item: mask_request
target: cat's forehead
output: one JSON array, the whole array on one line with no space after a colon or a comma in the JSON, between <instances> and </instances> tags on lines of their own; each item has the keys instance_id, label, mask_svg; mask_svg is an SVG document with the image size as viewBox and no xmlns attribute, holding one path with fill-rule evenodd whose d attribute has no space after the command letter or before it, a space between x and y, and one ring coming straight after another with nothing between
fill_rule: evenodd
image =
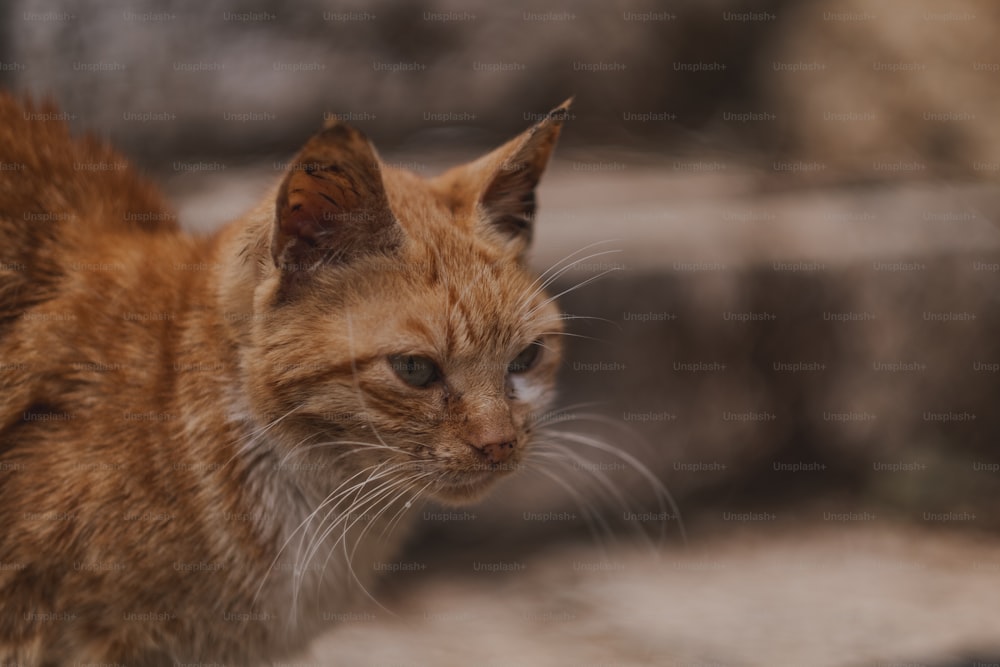
<instances>
[{"instance_id":1,"label":"cat's forehead","mask_svg":"<svg viewBox=\"0 0 1000 667\"><path fill-rule=\"evenodd\" d=\"M404 244L400 260L405 263L404 274L410 288L415 292L425 294L428 299L445 304L460 304L486 315L501 317L524 302L532 282L530 276L518 262L463 229L443 229L435 227L412 237Z\"/></svg>"},{"instance_id":2,"label":"cat's forehead","mask_svg":"<svg viewBox=\"0 0 1000 667\"><path fill-rule=\"evenodd\" d=\"M456 280L466 280L487 270L490 277L512 279L523 271L519 262L502 248L488 242L475 232L475 201L462 202L467 206L455 206L455 193L445 193L433 187L430 182L411 172L384 166L383 177L391 209L406 234L407 240L401 260L412 263L417 270L423 269L432 276L445 271Z\"/></svg>"},{"instance_id":3,"label":"cat's forehead","mask_svg":"<svg viewBox=\"0 0 1000 667\"><path fill-rule=\"evenodd\" d=\"M389 166L383 166L381 170L387 197L393 213L405 230L412 235L425 231L431 231L435 228L442 228L453 220L451 209L448 204L427 180L410 171Z\"/></svg>"},{"instance_id":4,"label":"cat's forehead","mask_svg":"<svg viewBox=\"0 0 1000 667\"><path fill-rule=\"evenodd\" d=\"M446 279L433 288L417 293L410 299L404 297L385 322L392 322L393 326L383 330L392 340L393 344L404 342L414 351L433 352L434 357L441 359L455 359L464 357L481 360L497 356L503 357L537 338L541 332L540 321L542 317L534 314L522 286L503 286L502 282L483 275L480 280L460 281Z\"/></svg>"},{"instance_id":5,"label":"cat's forehead","mask_svg":"<svg viewBox=\"0 0 1000 667\"><path fill-rule=\"evenodd\" d=\"M394 343L418 350L434 348L447 357L467 350L480 355L492 349L499 354L506 354L511 346L522 346L539 335L546 322L551 319L553 304L535 309L547 298L538 288L538 283L517 261L460 231L448 234L422 234L405 242L399 255L372 267L380 275L366 282L368 289L358 295L358 310L367 314L366 330L373 339L389 338Z\"/></svg>"}]
</instances>

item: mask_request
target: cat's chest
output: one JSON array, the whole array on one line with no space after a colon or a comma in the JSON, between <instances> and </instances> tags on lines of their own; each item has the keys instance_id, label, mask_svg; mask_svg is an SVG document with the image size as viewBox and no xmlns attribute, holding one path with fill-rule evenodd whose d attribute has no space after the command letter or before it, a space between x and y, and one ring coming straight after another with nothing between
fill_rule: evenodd
<instances>
[{"instance_id":1,"label":"cat's chest","mask_svg":"<svg viewBox=\"0 0 1000 667\"><path fill-rule=\"evenodd\" d=\"M251 611L276 620L285 635L300 635L306 638L341 619L365 613L375 604L373 589L377 576L391 567L408 524L409 507L383 494L377 482L367 483L339 470L325 470L319 486L315 474L309 475L309 484L302 481L302 464L281 455L277 444L268 442L266 434L258 438L256 454L243 453L267 462L257 466L244 482L245 507L251 508L246 517L259 543L248 547L254 570L246 582L254 587L249 606ZM262 456L258 449L275 447L271 455Z\"/></svg>"}]
</instances>

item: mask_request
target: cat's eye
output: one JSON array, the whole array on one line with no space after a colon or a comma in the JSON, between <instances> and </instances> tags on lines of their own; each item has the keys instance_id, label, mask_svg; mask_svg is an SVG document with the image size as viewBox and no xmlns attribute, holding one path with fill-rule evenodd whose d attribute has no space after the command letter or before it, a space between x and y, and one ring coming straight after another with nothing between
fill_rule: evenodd
<instances>
[{"instance_id":1,"label":"cat's eye","mask_svg":"<svg viewBox=\"0 0 1000 667\"><path fill-rule=\"evenodd\" d=\"M507 365L507 373L522 373L531 369L538 360L541 349L541 345L540 341L535 341L524 349Z\"/></svg>"},{"instance_id":2,"label":"cat's eye","mask_svg":"<svg viewBox=\"0 0 1000 667\"><path fill-rule=\"evenodd\" d=\"M408 385L419 388L426 388L441 377L440 371L435 363L426 357L414 355L394 355L389 357L389 363L398 377Z\"/></svg>"}]
</instances>

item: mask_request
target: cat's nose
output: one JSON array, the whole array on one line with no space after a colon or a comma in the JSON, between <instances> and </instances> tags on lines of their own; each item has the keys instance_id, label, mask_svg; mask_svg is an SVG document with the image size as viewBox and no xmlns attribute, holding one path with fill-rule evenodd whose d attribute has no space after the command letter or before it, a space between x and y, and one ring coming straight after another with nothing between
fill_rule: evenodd
<instances>
[{"instance_id":1,"label":"cat's nose","mask_svg":"<svg viewBox=\"0 0 1000 667\"><path fill-rule=\"evenodd\" d=\"M510 460L516 448L516 442L513 438L508 440L498 440L479 444L477 443L469 443L474 449L478 451L489 464L496 465L504 463Z\"/></svg>"}]
</instances>

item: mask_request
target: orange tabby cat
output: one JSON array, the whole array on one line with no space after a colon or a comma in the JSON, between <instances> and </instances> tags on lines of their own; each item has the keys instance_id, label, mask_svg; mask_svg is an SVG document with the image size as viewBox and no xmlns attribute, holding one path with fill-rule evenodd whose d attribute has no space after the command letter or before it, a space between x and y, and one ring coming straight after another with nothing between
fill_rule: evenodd
<instances>
[{"instance_id":1,"label":"orange tabby cat","mask_svg":"<svg viewBox=\"0 0 1000 667\"><path fill-rule=\"evenodd\" d=\"M394 556L400 537L394 526L418 496L456 502L472 501L523 458L536 417L549 401L560 356L561 316L523 263L531 239L536 187L558 136L566 105L489 155L429 180L382 164L362 133L344 124L331 123L306 143L273 193L245 217L204 239L183 234L160 195L112 150L94 139L73 139L57 110L0 96L0 503L0 662L33 665L97 662L142 665L206 662L251 664L288 655L358 606L377 569Z\"/></svg>"}]
</instances>

